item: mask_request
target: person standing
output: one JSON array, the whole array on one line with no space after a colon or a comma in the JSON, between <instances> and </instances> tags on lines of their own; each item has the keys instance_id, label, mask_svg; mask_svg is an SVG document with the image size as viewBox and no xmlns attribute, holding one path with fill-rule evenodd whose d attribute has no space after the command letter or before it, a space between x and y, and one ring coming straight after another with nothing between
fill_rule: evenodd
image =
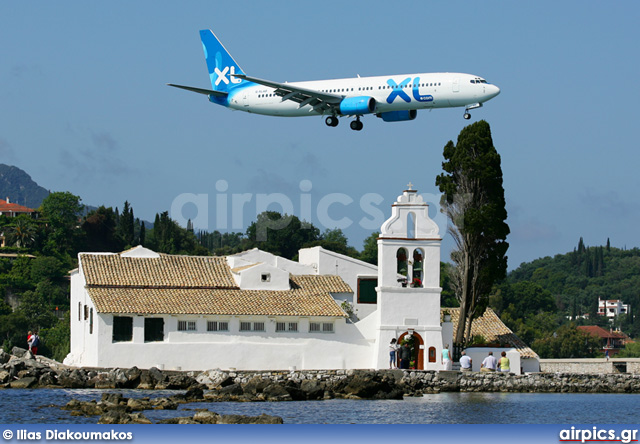
<instances>
[{"instance_id":1,"label":"person standing","mask_svg":"<svg viewBox=\"0 0 640 444\"><path fill-rule=\"evenodd\" d=\"M468 355L467 356L465 351L462 351L461 354L460 363L461 371L466 372L470 372L472 369L472 360Z\"/></svg>"},{"instance_id":2,"label":"person standing","mask_svg":"<svg viewBox=\"0 0 640 444\"><path fill-rule=\"evenodd\" d=\"M450 371L452 368L452 364L451 357L448 344L447 343L442 351L442 360L443 370Z\"/></svg>"},{"instance_id":3,"label":"person standing","mask_svg":"<svg viewBox=\"0 0 640 444\"><path fill-rule=\"evenodd\" d=\"M389 346L389 352L390 356L389 367L390 369L394 369L397 368L397 359L396 354L397 356L398 347L396 338L392 338L392 339Z\"/></svg>"},{"instance_id":4,"label":"person standing","mask_svg":"<svg viewBox=\"0 0 640 444\"><path fill-rule=\"evenodd\" d=\"M36 332L29 331L28 333L28 337L27 341L29 349L29 351L31 351L34 356L37 355L37 352L39 344L39 338Z\"/></svg>"},{"instance_id":5,"label":"person standing","mask_svg":"<svg viewBox=\"0 0 640 444\"><path fill-rule=\"evenodd\" d=\"M483 361L481 365L481 372L491 372L496 370L497 362L496 358L493 356L493 352L491 350Z\"/></svg>"},{"instance_id":6,"label":"person standing","mask_svg":"<svg viewBox=\"0 0 640 444\"><path fill-rule=\"evenodd\" d=\"M402 347L400 351L401 353L401 368L404 369L409 369L409 365L411 360L412 351L410 347L408 342L405 342L403 347Z\"/></svg>"},{"instance_id":7,"label":"person standing","mask_svg":"<svg viewBox=\"0 0 640 444\"><path fill-rule=\"evenodd\" d=\"M504 350L501 354L501 357L499 361L498 360L498 365L501 372L510 372L510 360L506 357L506 353Z\"/></svg>"}]
</instances>

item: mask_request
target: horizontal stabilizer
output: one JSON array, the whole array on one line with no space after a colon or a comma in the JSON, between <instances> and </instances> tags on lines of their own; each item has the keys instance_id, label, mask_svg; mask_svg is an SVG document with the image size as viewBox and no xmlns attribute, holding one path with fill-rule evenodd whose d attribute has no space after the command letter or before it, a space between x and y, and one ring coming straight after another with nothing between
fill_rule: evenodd
<instances>
[{"instance_id":1,"label":"horizontal stabilizer","mask_svg":"<svg viewBox=\"0 0 640 444\"><path fill-rule=\"evenodd\" d=\"M190 91L206 95L211 95L219 97L227 97L228 93L219 91L212 90L193 87L173 84L168 84L166 85L170 86Z\"/></svg>"}]
</instances>

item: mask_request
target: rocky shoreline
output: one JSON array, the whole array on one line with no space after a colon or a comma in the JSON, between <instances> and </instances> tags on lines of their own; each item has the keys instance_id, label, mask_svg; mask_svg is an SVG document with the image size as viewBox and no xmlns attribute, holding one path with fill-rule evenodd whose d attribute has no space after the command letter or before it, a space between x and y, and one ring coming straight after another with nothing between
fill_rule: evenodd
<instances>
[{"instance_id":1,"label":"rocky shoreline","mask_svg":"<svg viewBox=\"0 0 640 444\"><path fill-rule=\"evenodd\" d=\"M640 375L624 373L614 374L536 373L522 375L497 373L400 370L325 370L283 371L234 371L210 370L203 372L188 372L162 371L155 368L143 370L134 367L129 369L102 369L70 368L43 357L35 357L25 349L13 348L11 355L0 349L0 388L81 388L163 390L167 389L188 390L196 386L206 391L207 401L237 401L241 402L266 401L315 400L338 398L359 399L401 399L406 396L420 396L428 393L451 392L523 392L546 393L640 393Z\"/></svg>"}]
</instances>

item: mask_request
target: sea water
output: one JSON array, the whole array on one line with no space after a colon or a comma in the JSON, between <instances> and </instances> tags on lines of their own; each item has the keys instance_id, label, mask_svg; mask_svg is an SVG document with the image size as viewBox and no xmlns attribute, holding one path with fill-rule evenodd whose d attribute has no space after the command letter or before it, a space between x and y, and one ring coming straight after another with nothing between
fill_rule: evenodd
<instances>
[{"instance_id":1,"label":"sea water","mask_svg":"<svg viewBox=\"0 0 640 444\"><path fill-rule=\"evenodd\" d=\"M178 410L149 410L142 413L153 422L177 416L193 416L195 409L205 409L222 414L238 414L255 416L263 413L282 417L287 424L444 424L459 423L482 424L518 423L527 424L626 424L637 423L640 416L640 394L565 394L515 393L455 393L435 394L396 400L349 400L337 399L321 401L261 402L204 402L181 404ZM96 424L99 417L71 416L70 412L59 408L72 399L85 400L100 400L103 393L120 393L124 396L133 398L170 396L183 391L107 390L86 389L0 389L0 423L9 424L41 423Z\"/></svg>"}]
</instances>

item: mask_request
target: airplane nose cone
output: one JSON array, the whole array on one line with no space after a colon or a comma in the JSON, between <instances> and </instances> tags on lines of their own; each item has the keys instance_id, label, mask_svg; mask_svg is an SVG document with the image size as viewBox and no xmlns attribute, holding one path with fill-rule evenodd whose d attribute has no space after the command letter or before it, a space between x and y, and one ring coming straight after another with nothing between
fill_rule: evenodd
<instances>
[{"instance_id":1,"label":"airplane nose cone","mask_svg":"<svg viewBox=\"0 0 640 444\"><path fill-rule=\"evenodd\" d=\"M495 97L500 94L501 91L500 88L495 85L491 85L491 87L488 92L489 93L489 97L490 99Z\"/></svg>"}]
</instances>

